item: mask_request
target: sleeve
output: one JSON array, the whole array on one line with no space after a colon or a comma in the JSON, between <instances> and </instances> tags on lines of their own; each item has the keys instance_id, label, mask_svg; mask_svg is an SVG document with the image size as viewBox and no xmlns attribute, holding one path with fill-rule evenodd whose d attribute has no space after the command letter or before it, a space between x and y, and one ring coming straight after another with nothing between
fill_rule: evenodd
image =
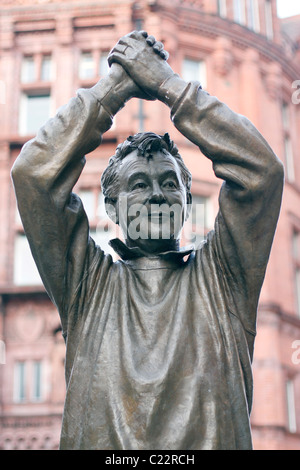
<instances>
[{"instance_id":1,"label":"sleeve","mask_svg":"<svg viewBox=\"0 0 300 470\"><path fill-rule=\"evenodd\" d=\"M257 305L273 240L280 209L283 186L283 166L260 133L247 118L234 112L216 98L201 89L198 83L183 84L179 78L173 78L175 92L172 95L172 82L169 86L168 98L171 104L171 117L176 127L182 134L199 147L203 154L212 161L213 169L217 177L224 180L219 197L219 210L215 223L215 228L209 239L214 251L218 270L225 284L224 288L227 298L228 307L234 315L238 316L247 332L255 335Z\"/></svg>"},{"instance_id":2,"label":"sleeve","mask_svg":"<svg viewBox=\"0 0 300 470\"><path fill-rule=\"evenodd\" d=\"M66 332L68 308L71 303L84 272L92 262L96 248L89 236L88 221L80 198L71 192L79 177L85 164L85 154L95 149L101 142L103 132L109 129L112 123L112 114L104 102L108 100L109 88L103 83L89 90L79 90L78 94L38 131L37 137L25 144L12 169L12 177L17 199L18 206L25 232L29 242L33 256L48 294L60 313L64 333Z\"/></svg>"}]
</instances>

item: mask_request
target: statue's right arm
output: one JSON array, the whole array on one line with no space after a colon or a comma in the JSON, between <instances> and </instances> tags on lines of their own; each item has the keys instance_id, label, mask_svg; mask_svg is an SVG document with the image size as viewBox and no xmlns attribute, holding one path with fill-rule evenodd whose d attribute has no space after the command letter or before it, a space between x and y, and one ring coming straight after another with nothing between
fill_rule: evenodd
<instances>
[{"instance_id":1,"label":"statue's right arm","mask_svg":"<svg viewBox=\"0 0 300 470\"><path fill-rule=\"evenodd\" d=\"M102 134L110 128L113 117L129 97L128 85L125 81L118 83L112 73L88 90L80 90L74 98L57 112L56 116L48 121L39 131L36 137L25 144L12 169L12 178L16 194L18 207L26 235L34 258L43 282L50 297L57 307L62 317L66 314L66 303L71 301L70 297L77 286L88 258L92 256L92 246L89 240L89 230L88 221L80 199L72 193L72 189L77 181L85 164L85 155L95 149L101 142ZM62 324L66 319L62 318Z\"/></svg>"}]
</instances>

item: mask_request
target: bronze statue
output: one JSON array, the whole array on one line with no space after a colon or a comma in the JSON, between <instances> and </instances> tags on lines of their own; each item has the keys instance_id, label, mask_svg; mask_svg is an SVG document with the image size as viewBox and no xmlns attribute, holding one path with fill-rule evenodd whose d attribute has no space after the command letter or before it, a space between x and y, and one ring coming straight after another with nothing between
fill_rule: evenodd
<instances>
[{"instance_id":1,"label":"bronze statue","mask_svg":"<svg viewBox=\"0 0 300 470\"><path fill-rule=\"evenodd\" d=\"M60 449L162 449L166 450L217 449L252 449L249 419L252 399L252 361L258 301L280 209L283 183L283 167L262 136L246 118L233 112L216 98L203 91L198 82L185 83L169 66L163 45L145 32L134 31L120 40L109 55L110 73L89 90L83 90L42 127L35 138L24 146L13 168L12 173L19 209L32 252L47 291L59 311L66 345L66 378L67 388ZM102 177L102 186L108 213L125 230L125 243L115 239L111 243L122 259L115 262L90 239L88 222L81 200L71 192L85 164L85 155L101 144L101 135L111 127L113 117L131 97L162 101L169 107L174 125L212 161L214 174L223 180L215 226L198 249L182 249L179 245L180 230L189 213L191 177L170 136L149 133L132 136L119 146ZM140 238L127 230L134 221L132 206L146 208ZM161 236L167 219L170 227L169 238ZM177 223L172 217L166 208L177 207ZM126 201L126 212L122 210L121 199Z\"/></svg>"}]
</instances>

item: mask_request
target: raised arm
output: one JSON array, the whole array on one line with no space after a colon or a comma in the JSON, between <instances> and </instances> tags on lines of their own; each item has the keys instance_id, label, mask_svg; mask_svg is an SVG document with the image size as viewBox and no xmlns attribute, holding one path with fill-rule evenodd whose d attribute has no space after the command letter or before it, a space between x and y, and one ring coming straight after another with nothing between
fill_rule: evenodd
<instances>
[{"instance_id":1,"label":"raised arm","mask_svg":"<svg viewBox=\"0 0 300 470\"><path fill-rule=\"evenodd\" d=\"M80 199L72 193L72 189L77 181L85 164L85 155L95 149L101 142L102 134L110 128L113 116L122 108L127 100L134 96L147 97L128 76L121 67L116 64L111 68L109 75L101 80L90 90L80 90L77 95L40 129L36 137L25 144L12 169L12 176L19 210L32 253L49 296L57 306L62 319L63 331L66 327L66 317L69 305L83 273L94 254L95 245L89 238L89 230L88 221Z\"/></svg>"},{"instance_id":2,"label":"raised arm","mask_svg":"<svg viewBox=\"0 0 300 470\"><path fill-rule=\"evenodd\" d=\"M153 37L141 38L132 33L121 40L127 47L123 50L117 46L112 52L109 61L119 63L141 88L170 107L172 120L181 133L201 149L203 154L211 160L216 176L224 180L219 199L220 208L215 224L215 230L210 235L208 243L212 248L217 265L216 269L224 280L233 312L241 319L246 330L254 332L258 299L264 276L279 213L283 186L283 166L262 136L248 119L234 112L216 98L203 91L197 82L187 83L174 73L168 64L162 60L163 44L158 44L156 49L149 47L155 41Z\"/></svg>"},{"instance_id":3,"label":"raised arm","mask_svg":"<svg viewBox=\"0 0 300 470\"><path fill-rule=\"evenodd\" d=\"M229 307L232 313L240 318L246 331L255 335L256 327L256 315L259 296L264 278L279 214L283 187L283 166L260 133L247 118L235 113L217 99L202 91L195 82L187 85L183 93L174 103L171 113L174 124L184 135L199 147L203 154L212 161L215 175L224 180L219 197L219 210L215 223L215 228L208 239L214 253L218 272L223 279Z\"/></svg>"}]
</instances>

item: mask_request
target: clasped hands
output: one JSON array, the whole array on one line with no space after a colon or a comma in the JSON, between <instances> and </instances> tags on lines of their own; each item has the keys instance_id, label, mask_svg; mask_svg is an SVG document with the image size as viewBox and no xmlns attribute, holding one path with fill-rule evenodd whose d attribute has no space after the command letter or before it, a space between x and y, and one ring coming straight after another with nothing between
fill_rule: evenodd
<instances>
[{"instance_id":1,"label":"clasped hands","mask_svg":"<svg viewBox=\"0 0 300 470\"><path fill-rule=\"evenodd\" d=\"M167 62L169 55L164 49L163 44L155 39L153 36L149 36L146 31L134 31L129 34L121 38L116 45L111 51L108 57L108 61L110 68L109 76L115 85L126 83L126 93L128 95L124 97L126 101L133 97L149 100L154 100L158 98L159 88L166 80L175 74Z\"/></svg>"}]
</instances>

